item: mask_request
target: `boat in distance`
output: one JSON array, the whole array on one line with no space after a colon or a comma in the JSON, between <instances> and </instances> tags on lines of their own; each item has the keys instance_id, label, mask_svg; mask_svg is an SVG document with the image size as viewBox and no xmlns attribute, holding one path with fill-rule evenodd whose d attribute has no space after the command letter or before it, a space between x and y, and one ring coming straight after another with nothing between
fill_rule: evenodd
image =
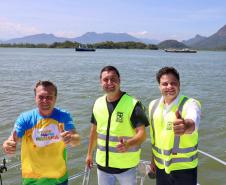
<instances>
[{"instance_id":1,"label":"boat in distance","mask_svg":"<svg viewBox=\"0 0 226 185\"><path fill-rule=\"evenodd\" d=\"M97 51L93 48L85 48L79 47L74 49L77 51Z\"/></svg>"},{"instance_id":2,"label":"boat in distance","mask_svg":"<svg viewBox=\"0 0 226 185\"><path fill-rule=\"evenodd\" d=\"M197 50L186 48L182 48L184 49L164 49L165 52L170 52L183 53L197 53Z\"/></svg>"}]
</instances>

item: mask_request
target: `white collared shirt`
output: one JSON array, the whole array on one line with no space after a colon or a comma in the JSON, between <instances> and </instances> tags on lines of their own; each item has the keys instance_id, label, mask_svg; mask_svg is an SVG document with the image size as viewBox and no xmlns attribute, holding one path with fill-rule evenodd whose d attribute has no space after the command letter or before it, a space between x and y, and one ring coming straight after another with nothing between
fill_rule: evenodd
<instances>
[{"instance_id":1,"label":"white collared shirt","mask_svg":"<svg viewBox=\"0 0 226 185\"><path fill-rule=\"evenodd\" d=\"M183 108L186 112L184 119L190 119L194 121L195 125L195 129L198 129L199 127L201 116L201 109L197 102L193 99L190 101L186 102ZM161 96L160 103L163 103L164 105L163 112L163 117L165 117L168 112L170 112L173 106L173 105L177 105L179 101L180 97L180 95L178 95L176 99L168 105L164 104L164 100L163 102L164 98L162 97Z\"/></svg>"}]
</instances>

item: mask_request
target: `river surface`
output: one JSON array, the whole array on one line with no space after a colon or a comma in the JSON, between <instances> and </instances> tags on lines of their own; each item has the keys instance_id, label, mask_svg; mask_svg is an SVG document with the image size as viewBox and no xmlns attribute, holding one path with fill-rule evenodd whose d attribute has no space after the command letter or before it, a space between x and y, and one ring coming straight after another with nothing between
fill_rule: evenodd
<instances>
[{"instance_id":1,"label":"river surface","mask_svg":"<svg viewBox=\"0 0 226 185\"><path fill-rule=\"evenodd\" d=\"M226 161L226 52L218 52L200 51L197 53L167 53L163 51L139 50L96 50L96 52L76 52L72 49L34 49L0 48L0 77L1 81L0 90L0 139L1 143L8 137L16 119L20 113L31 109L35 107L33 90L35 83L39 80L52 80L58 87L58 95L57 106L67 110L71 113L76 124L77 131L81 134L82 144L78 147L74 149L69 148L68 151L70 176L84 170L90 123L90 118L94 101L98 97L103 93L99 84L99 74L101 69L106 65L113 65L117 67L121 75L121 89L136 97L141 100L146 108L150 101L159 97L159 92L158 85L155 79L156 72L163 66L173 66L180 72L181 80L181 93L188 96L198 99L202 104L202 119L199 130L199 149ZM226 184L226 166L219 163L199 153L198 181L200 185L222 185ZM15 185L20 184L21 180L20 159L19 147L16 155L8 158L8 171L2 175L4 185ZM150 160L150 138L143 145L142 158L146 160ZM90 185L96 185L95 170L92 170L91 181ZM82 184L82 177L69 182L71 184ZM153 180L146 179L145 184L154 184ZM4 156L1 149L0 154L1 160Z\"/></svg>"}]
</instances>

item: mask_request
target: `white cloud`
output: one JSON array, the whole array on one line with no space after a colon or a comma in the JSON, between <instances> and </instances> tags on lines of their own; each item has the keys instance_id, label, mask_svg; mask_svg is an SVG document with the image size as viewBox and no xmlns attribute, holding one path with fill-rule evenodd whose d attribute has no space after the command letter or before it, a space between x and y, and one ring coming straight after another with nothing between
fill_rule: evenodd
<instances>
[{"instance_id":1,"label":"white cloud","mask_svg":"<svg viewBox=\"0 0 226 185\"><path fill-rule=\"evenodd\" d=\"M133 35L131 36L142 38L142 37L145 38L149 37L149 35L150 35L148 31L142 31L138 32L130 32L127 34Z\"/></svg>"},{"instance_id":2,"label":"white cloud","mask_svg":"<svg viewBox=\"0 0 226 185\"><path fill-rule=\"evenodd\" d=\"M169 37L164 33L156 33L158 34L154 33L151 33L147 31L141 31L139 32L131 32L127 33L135 37L139 38L152 39L160 40L164 40Z\"/></svg>"},{"instance_id":3,"label":"white cloud","mask_svg":"<svg viewBox=\"0 0 226 185\"><path fill-rule=\"evenodd\" d=\"M12 38L25 36L35 34L41 33L40 32L37 28L30 26L30 27L23 24L22 24L15 22L10 21L6 19L0 17L0 35L1 39L8 39Z\"/></svg>"},{"instance_id":4,"label":"white cloud","mask_svg":"<svg viewBox=\"0 0 226 185\"><path fill-rule=\"evenodd\" d=\"M74 32L73 31L67 32L59 31L61 32L55 32L54 35L59 37L63 37L70 38L78 37L78 35Z\"/></svg>"}]
</instances>

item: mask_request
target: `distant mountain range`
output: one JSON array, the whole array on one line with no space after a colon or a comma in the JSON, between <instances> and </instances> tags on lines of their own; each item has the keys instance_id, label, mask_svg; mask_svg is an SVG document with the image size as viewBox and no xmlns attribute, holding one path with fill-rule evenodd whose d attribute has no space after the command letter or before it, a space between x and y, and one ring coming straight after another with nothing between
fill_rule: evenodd
<instances>
[{"instance_id":1,"label":"distant mountain range","mask_svg":"<svg viewBox=\"0 0 226 185\"><path fill-rule=\"evenodd\" d=\"M183 41L183 43L190 47L197 49L212 49L210 50L219 49L226 49L226 25L224 25L224 26L217 31L217 32L212 35L208 37L204 37L199 35L195 35L197 36L193 38L186 41Z\"/></svg>"},{"instance_id":2,"label":"distant mountain range","mask_svg":"<svg viewBox=\"0 0 226 185\"><path fill-rule=\"evenodd\" d=\"M206 39L207 37L199 35L198 33L195 37L190 39L186 41L183 41L181 42L188 46L193 46L198 43Z\"/></svg>"},{"instance_id":3,"label":"distant mountain range","mask_svg":"<svg viewBox=\"0 0 226 185\"><path fill-rule=\"evenodd\" d=\"M143 39L134 37L126 33L102 33L88 32L81 36L80 37L72 38L57 37L52 34L38 34L24 37L20 38L11 39L6 41L0 41L0 43L20 44L21 43L40 44L42 43L47 44L51 44L55 42L66 42L64 41L78 42L84 44L92 44L96 43L109 41L118 42L124 42L129 41L138 42L142 42L146 44L158 44L159 49L160 48L184 48L188 47L196 49L225 50L226 50L226 25L224 25L224 26L211 36L207 37L199 35L198 34L193 38L179 42L175 40L166 40L160 43L159 42L158 40Z\"/></svg>"},{"instance_id":4,"label":"distant mountain range","mask_svg":"<svg viewBox=\"0 0 226 185\"><path fill-rule=\"evenodd\" d=\"M47 44L51 44L55 42L66 42L64 41L78 42L84 44L92 44L96 43L109 41L118 42L124 42L128 41L141 42L148 44L156 44L159 42L158 40L142 39L134 37L126 33L102 33L88 32L83 35L79 37L74 38L70 38L56 37L55 35L51 34L44 34L46 33L27 36L20 38L11 39L6 41L2 41L1 43L19 44L23 43L38 44L43 44L41 43Z\"/></svg>"},{"instance_id":5,"label":"distant mountain range","mask_svg":"<svg viewBox=\"0 0 226 185\"><path fill-rule=\"evenodd\" d=\"M143 42L142 40L125 33L104 33L100 34L93 32L89 32L81 36L74 39L76 42L83 43L96 43L108 41L119 42L133 41L134 42ZM153 41L148 41L151 42Z\"/></svg>"},{"instance_id":6,"label":"distant mountain range","mask_svg":"<svg viewBox=\"0 0 226 185\"><path fill-rule=\"evenodd\" d=\"M11 39L3 42L3 43L18 44L24 43L25 45L25 43L34 44L43 44L41 43L47 44L51 44L55 42L63 42L69 39L54 36L53 34L37 34L35 35L27 36L20 38Z\"/></svg>"},{"instance_id":7,"label":"distant mountain range","mask_svg":"<svg viewBox=\"0 0 226 185\"><path fill-rule=\"evenodd\" d=\"M196 35L195 37L185 41L179 42L175 40L166 40L158 44L158 47L162 49L169 48L179 48L177 49L186 48L202 49L211 50L226 50L226 25L224 25L224 26L217 31L217 32L212 35L208 37L205 37L200 35Z\"/></svg>"}]
</instances>

